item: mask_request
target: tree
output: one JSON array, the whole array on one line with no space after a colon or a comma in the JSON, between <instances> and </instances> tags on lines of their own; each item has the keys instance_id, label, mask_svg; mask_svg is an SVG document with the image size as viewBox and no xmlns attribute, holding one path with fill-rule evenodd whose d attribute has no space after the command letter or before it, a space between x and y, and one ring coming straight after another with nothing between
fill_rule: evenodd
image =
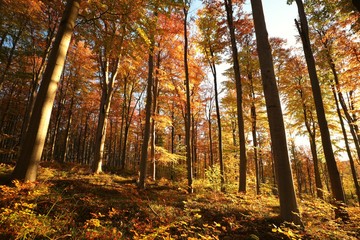
<instances>
[{"instance_id":1,"label":"tree","mask_svg":"<svg viewBox=\"0 0 360 240\"><path fill-rule=\"evenodd\" d=\"M298 11L300 19L300 24L296 20L296 25L300 35L302 42L309 75L311 83L317 116L321 135L322 143L323 148L329 174L331 186L332 193L335 200L341 202L345 203L345 197L339 172L336 163L335 157L333 152L331 140L328 125L325 114L323 101L322 99L322 95L316 70L315 62L310 43L308 25L302 0L295 0L298 7ZM345 213L338 208L337 217L347 218Z\"/></svg>"},{"instance_id":2,"label":"tree","mask_svg":"<svg viewBox=\"0 0 360 240\"><path fill-rule=\"evenodd\" d=\"M242 91L241 74L239 65L237 45L236 40L235 33L235 29L233 21L233 9L231 0L226 0L224 1L226 12L227 20L230 36L232 53L233 67L236 87L237 105L237 115L239 136L240 154L240 168L239 173L240 171L239 184L239 192L246 192L246 169L247 165L246 148L244 127L243 106Z\"/></svg>"},{"instance_id":3,"label":"tree","mask_svg":"<svg viewBox=\"0 0 360 240\"><path fill-rule=\"evenodd\" d=\"M63 15L55 40L54 44L49 57L40 88L34 107L29 126L23 145L21 147L20 155L12 174L12 178L28 181L35 181L37 174L37 168L40 161L49 124L52 109L57 87L64 65L67 51L69 46L75 23L79 10L81 0L69 0L65 9Z\"/></svg>"},{"instance_id":4,"label":"tree","mask_svg":"<svg viewBox=\"0 0 360 240\"><path fill-rule=\"evenodd\" d=\"M284 124L279 95L276 82L270 45L269 43L261 0L251 0L252 11L253 15L257 43L257 47L263 84L268 116L272 146L276 169L276 174L278 181L278 185L280 204L280 216L283 220L296 223L294 224L302 225L296 198L287 147L287 143Z\"/></svg>"},{"instance_id":5,"label":"tree","mask_svg":"<svg viewBox=\"0 0 360 240\"><path fill-rule=\"evenodd\" d=\"M184 0L183 4L184 22L184 62L185 76L186 98L185 124L185 131L186 153L187 168L188 190L189 193L193 193L193 172L191 148L191 109L190 86L189 72L188 61L188 32L187 28L188 20L188 11L190 7L191 1L187 0Z\"/></svg>"},{"instance_id":6,"label":"tree","mask_svg":"<svg viewBox=\"0 0 360 240\"><path fill-rule=\"evenodd\" d=\"M219 55L224 47L224 43L222 37L225 29L218 25L219 20L219 16L216 16L216 14L219 10L214 6L206 6L203 10L198 12L199 17L197 21L200 32L200 39L199 43L203 50L206 60L209 64L213 76L215 101L216 113L218 132L218 144L220 172L221 186L221 191L225 192L225 177L223 155L223 149L222 130L220 110L218 89L217 70L216 65L219 61ZM211 118L209 116L209 129L211 130ZM209 130L210 138L210 143L212 144L211 132ZM211 148L211 158L213 157L212 150L212 145ZM209 115L211 116L211 108L209 109Z\"/></svg>"},{"instance_id":7,"label":"tree","mask_svg":"<svg viewBox=\"0 0 360 240\"><path fill-rule=\"evenodd\" d=\"M147 167L148 155L148 146L150 137L151 123L151 116L153 108L152 107L153 102L154 72L154 62L155 40L155 30L157 25L158 19L158 3L156 3L153 10L151 14L153 19L148 19L149 23L149 36L144 38L147 38L148 50L148 72L146 93L145 118L145 122L143 140L141 148L140 169L140 173L138 185L140 189L145 189L145 183Z\"/></svg>"}]
</instances>

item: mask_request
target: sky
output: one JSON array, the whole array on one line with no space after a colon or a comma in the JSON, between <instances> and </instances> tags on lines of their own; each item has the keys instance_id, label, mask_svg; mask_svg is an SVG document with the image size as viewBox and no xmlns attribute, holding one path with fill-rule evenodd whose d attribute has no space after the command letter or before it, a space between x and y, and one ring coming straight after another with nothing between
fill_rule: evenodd
<instances>
[{"instance_id":1,"label":"sky","mask_svg":"<svg viewBox=\"0 0 360 240\"><path fill-rule=\"evenodd\" d=\"M288 5L286 0L262 0L263 6L269 37L278 37L287 38L289 46L293 46L296 42L296 38L297 32L294 21L294 19L298 17L296 4ZM247 0L245 4L245 9L250 12L251 10L251 5L249 0Z\"/></svg>"},{"instance_id":2,"label":"sky","mask_svg":"<svg viewBox=\"0 0 360 240\"><path fill-rule=\"evenodd\" d=\"M296 4L288 5L286 0L262 0L263 7L266 21L267 25L267 29L270 37L278 37L287 38L289 46L293 46L296 42L296 38L297 32L296 28L294 24L294 19L298 17ZM196 13L197 9L201 8L201 2L202 1L198 0L193 1L191 6L190 13ZM250 0L246 0L244 9L250 13L251 11L251 7Z\"/></svg>"}]
</instances>

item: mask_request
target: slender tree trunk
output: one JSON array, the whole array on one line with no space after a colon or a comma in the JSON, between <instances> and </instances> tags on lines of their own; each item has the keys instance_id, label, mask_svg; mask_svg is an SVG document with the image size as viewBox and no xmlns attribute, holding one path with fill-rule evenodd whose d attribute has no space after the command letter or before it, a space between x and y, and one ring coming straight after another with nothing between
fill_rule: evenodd
<instances>
[{"instance_id":1,"label":"slender tree trunk","mask_svg":"<svg viewBox=\"0 0 360 240\"><path fill-rule=\"evenodd\" d=\"M323 192L323 185L321 179L319 167L319 161L317 153L317 149L316 144L315 135L312 135L309 133L310 148L312 153L314 168L315 181L317 197L321 199L324 199Z\"/></svg>"},{"instance_id":2,"label":"slender tree trunk","mask_svg":"<svg viewBox=\"0 0 360 240\"><path fill-rule=\"evenodd\" d=\"M290 150L293 158L292 161L295 172L297 182L299 198L302 199L302 169L300 160L298 158L295 146L294 140L292 140L291 143L291 148Z\"/></svg>"},{"instance_id":3,"label":"slender tree trunk","mask_svg":"<svg viewBox=\"0 0 360 240\"><path fill-rule=\"evenodd\" d=\"M27 181L35 181L37 174L37 168L40 161L49 124L51 112L56 93L57 88L64 65L67 51L69 46L79 9L81 0L69 0L63 15L47 65L40 88L38 96L35 103L29 126L17 163L12 175L13 179L21 179Z\"/></svg>"},{"instance_id":4,"label":"slender tree trunk","mask_svg":"<svg viewBox=\"0 0 360 240\"><path fill-rule=\"evenodd\" d=\"M326 57L332 73L334 77L335 84L332 84L333 91L335 100L338 102L336 103L341 105L341 106L346 119L349 125L350 131L353 137L355 147L356 147L358 159L360 159L360 154L359 135L356 117L351 116L350 111L349 113L349 108L351 109L351 105L350 107L348 107L346 103L343 95L341 91L339 78L338 73L336 69L335 63L332 56L330 52L330 47L328 41L324 40L326 41L321 42L323 43L324 50L326 51ZM325 34L320 31L318 31L320 37L323 39Z\"/></svg>"},{"instance_id":5,"label":"slender tree trunk","mask_svg":"<svg viewBox=\"0 0 360 240\"><path fill-rule=\"evenodd\" d=\"M358 162L360 165L360 132L357 124L355 123L358 121L357 116L354 105L354 97L353 95L354 91L352 90L348 92L348 100L349 110L352 111L351 117L352 115L353 122L352 124L348 122L353 139L356 149L358 157Z\"/></svg>"},{"instance_id":6,"label":"slender tree trunk","mask_svg":"<svg viewBox=\"0 0 360 240\"><path fill-rule=\"evenodd\" d=\"M6 77L12 63L13 58L17 44L20 39L20 37L22 34L25 27L25 23L23 23L21 27L15 36L14 36L12 44L12 48L11 49L8 57L7 58L5 67L0 76L0 90L2 90L2 86L4 81L5 81Z\"/></svg>"},{"instance_id":7,"label":"slender tree trunk","mask_svg":"<svg viewBox=\"0 0 360 240\"><path fill-rule=\"evenodd\" d=\"M188 191L189 193L193 193L193 171L191 151L192 150L191 145L191 113L190 84L188 64L188 37L187 28L188 6L188 2L189 1L185 0L183 8L184 16L184 61L185 73L186 101L185 124L185 135L186 149L187 173L188 187Z\"/></svg>"},{"instance_id":8,"label":"slender tree trunk","mask_svg":"<svg viewBox=\"0 0 360 240\"><path fill-rule=\"evenodd\" d=\"M252 132L252 136L254 152L255 175L256 177L256 194L260 194L261 193L260 188L259 166L258 151L257 129L257 117L255 103L255 94L254 89L253 80L251 72L249 72L248 77L250 81L250 86L251 90L250 97L252 102L251 103L251 116Z\"/></svg>"},{"instance_id":9,"label":"slender tree trunk","mask_svg":"<svg viewBox=\"0 0 360 240\"><path fill-rule=\"evenodd\" d=\"M345 197L339 172L337 167L335 158L330 137L328 125L325 114L321 91L319 81L317 75L314 57L312 51L309 37L308 24L306 17L302 0L296 0L298 8L298 12L300 17L300 24L295 20L303 45L304 52L310 78L313 94L318 121L320 130L322 143L330 179L331 187L332 192L333 196L337 201L345 203ZM344 218L348 218L345 213L343 215L341 211L336 211L338 216Z\"/></svg>"},{"instance_id":10,"label":"slender tree trunk","mask_svg":"<svg viewBox=\"0 0 360 240\"><path fill-rule=\"evenodd\" d=\"M216 65L214 60L215 58L214 53L211 47L210 48L210 52L211 56L210 65L213 76L214 83L215 101L216 113L218 132L218 147L219 155L220 175L220 179L221 185L220 183L220 188L222 192L225 192L225 175L223 157L222 135L222 128L221 121L220 108L218 92L217 74Z\"/></svg>"},{"instance_id":11,"label":"slender tree trunk","mask_svg":"<svg viewBox=\"0 0 360 240\"><path fill-rule=\"evenodd\" d=\"M110 75L109 66L109 60L107 59L103 63L101 53L99 58L101 63L101 68L103 76L102 77L102 93L99 112L98 122L94 147L94 161L92 165L92 169L93 173L97 174L102 172L102 165L104 156L104 152L106 136L106 132L109 112L112 98L114 91L114 83L117 76L118 71L120 63L120 59L118 57L115 61L115 65ZM108 78L111 74L110 79ZM106 52L104 55L106 56Z\"/></svg>"},{"instance_id":12,"label":"slender tree trunk","mask_svg":"<svg viewBox=\"0 0 360 240\"><path fill-rule=\"evenodd\" d=\"M308 108L305 103L305 99L301 83L301 80L299 80L298 85L300 86L300 90L299 91L302 102L302 107L305 125L306 128L308 133L310 146L311 151L313 160L314 168L315 181L317 197L321 199L323 199L323 187L320 174L319 167L319 163L316 144L316 130L315 121L312 114L308 109Z\"/></svg>"},{"instance_id":13,"label":"slender tree trunk","mask_svg":"<svg viewBox=\"0 0 360 240\"><path fill-rule=\"evenodd\" d=\"M306 157L307 168L307 172L309 184L309 189L311 196L314 196L313 183L311 175L311 165L310 158L308 157Z\"/></svg>"},{"instance_id":14,"label":"slender tree trunk","mask_svg":"<svg viewBox=\"0 0 360 240\"><path fill-rule=\"evenodd\" d=\"M240 171L239 184L239 192L243 192L246 193L246 177L247 165L246 148L244 127L244 123L242 97L242 88L240 67L238 57L238 52L236 42L235 32L235 28L233 22L233 17L232 0L225 0L225 7L227 15L227 21L230 34L232 51L233 68L234 72L236 88L237 102L237 111L238 125L239 135L240 157L240 162L239 167L240 165L239 173Z\"/></svg>"},{"instance_id":15,"label":"slender tree trunk","mask_svg":"<svg viewBox=\"0 0 360 240\"><path fill-rule=\"evenodd\" d=\"M61 162L65 162L67 157L67 153L69 144L69 135L72 119L73 110L74 100L74 96L72 96L70 106L68 118L67 125L65 131L64 142L60 160Z\"/></svg>"},{"instance_id":16,"label":"slender tree trunk","mask_svg":"<svg viewBox=\"0 0 360 240\"><path fill-rule=\"evenodd\" d=\"M208 125L209 131L208 135L209 133L209 149L210 151L209 150L210 158L210 165L212 168L214 164L213 147L212 131L211 114L211 110L209 113Z\"/></svg>"},{"instance_id":17,"label":"slender tree trunk","mask_svg":"<svg viewBox=\"0 0 360 240\"><path fill-rule=\"evenodd\" d=\"M270 131L273 153L277 175L280 205L280 216L283 220L302 225L299 213L294 187L291 168L288 154L287 143L279 94L278 92L274 70L270 44L269 45L268 37L261 0L251 0L252 9L257 43L257 49L259 58L263 85Z\"/></svg>"},{"instance_id":18,"label":"slender tree trunk","mask_svg":"<svg viewBox=\"0 0 360 240\"><path fill-rule=\"evenodd\" d=\"M350 145L348 140L347 133L345 127L344 121L342 116L339 104L339 101L337 97L336 89L334 85L332 85L332 90L334 97L336 105L337 112L339 119L343 135L345 144L346 151L349 159L354 185L358 199L358 203L360 204L360 188L357 175L353 157L350 149Z\"/></svg>"},{"instance_id":19,"label":"slender tree trunk","mask_svg":"<svg viewBox=\"0 0 360 240\"><path fill-rule=\"evenodd\" d=\"M152 165L152 178L155 182L156 178L156 160L155 156L156 142L156 135L155 118L153 117L151 120L151 139L150 143L151 147L150 152L150 157ZM161 51L159 51L157 55L156 67L155 74L153 90L153 96L152 111L152 115L155 116L157 113L157 97L159 93L159 81L158 77L160 66L161 58L160 60L161 55ZM159 45L158 48L160 47Z\"/></svg>"},{"instance_id":20,"label":"slender tree trunk","mask_svg":"<svg viewBox=\"0 0 360 240\"><path fill-rule=\"evenodd\" d=\"M138 186L140 189L144 189L145 187L146 172L147 172L148 145L150 136L152 105L152 96L153 90L152 92L153 82L154 60L154 40L152 37L152 40L151 45L149 50L148 69L148 73L147 92L145 109L146 113L145 118L144 135L141 149L140 166L140 174L139 179Z\"/></svg>"},{"instance_id":21,"label":"slender tree trunk","mask_svg":"<svg viewBox=\"0 0 360 240\"><path fill-rule=\"evenodd\" d=\"M194 114L192 112L191 119L191 142L192 152L191 157L192 155L193 171L193 177L196 178L198 177L198 171L199 169L197 155L197 131L195 125L196 125L195 120Z\"/></svg>"},{"instance_id":22,"label":"slender tree trunk","mask_svg":"<svg viewBox=\"0 0 360 240\"><path fill-rule=\"evenodd\" d=\"M133 116L137 105L140 100L143 93L143 91L140 95L136 101L136 102L130 114L132 98L132 96L134 89L134 87L133 87L130 92L128 104L126 112L125 127L124 132L124 136L123 141L120 161L121 165L121 169L124 170L125 168L125 162L127 154L127 144L129 131Z\"/></svg>"}]
</instances>

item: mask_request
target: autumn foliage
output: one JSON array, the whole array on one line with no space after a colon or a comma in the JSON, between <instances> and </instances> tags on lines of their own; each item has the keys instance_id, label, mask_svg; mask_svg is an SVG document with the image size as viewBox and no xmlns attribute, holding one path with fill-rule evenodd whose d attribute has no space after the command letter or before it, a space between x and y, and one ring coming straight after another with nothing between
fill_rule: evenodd
<instances>
[{"instance_id":1,"label":"autumn foliage","mask_svg":"<svg viewBox=\"0 0 360 240\"><path fill-rule=\"evenodd\" d=\"M354 239L359 238L359 203L360 141L359 118L360 111L359 82L360 63L359 28L359 13L354 6L344 1L287 1L303 5L308 22L308 36L324 110L335 164L329 169L328 148L324 147L323 130L314 96L309 66L301 46L306 28L298 18L294 27L299 30L299 45L290 46L284 38L262 38L269 43L272 60L267 62L274 72L274 84L280 101L281 119L286 130L285 143L280 146L288 151L288 159L279 157L276 139L270 137L275 121L269 121L269 113L275 107L265 101L267 79L259 60L265 51L258 52L260 38L252 20L260 16L247 10L244 1L181 1L167 0L75 1L80 5L62 73L58 75L59 83L51 89L55 94L48 128L44 129L43 150L34 167L33 182L21 182L24 178L12 174L14 167L20 168L23 164L19 157L26 146L26 138L31 132L31 123L43 111L34 108L36 101L49 101L38 92L45 80L44 75L49 65L67 4L74 1L4 0L0 2L0 158L1 168L0 212L0 238L18 239L55 238L82 239L235 239ZM285 222L280 218L279 200L290 197L279 190L279 177L286 173L294 183L284 183L293 190L294 201L298 201L302 226ZM350 219L339 220L333 211L341 209L348 212ZM337 171L341 189L335 189L333 169ZM343 191L344 200L334 196ZM281 169L279 162L291 163ZM261 1L252 1L258 8ZM187 195L185 190L196 193Z\"/></svg>"}]
</instances>

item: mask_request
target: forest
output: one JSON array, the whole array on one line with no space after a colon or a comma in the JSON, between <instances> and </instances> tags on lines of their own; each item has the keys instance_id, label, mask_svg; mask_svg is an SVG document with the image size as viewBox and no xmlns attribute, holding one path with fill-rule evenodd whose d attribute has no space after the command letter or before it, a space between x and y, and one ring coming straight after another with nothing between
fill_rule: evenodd
<instances>
[{"instance_id":1,"label":"forest","mask_svg":"<svg viewBox=\"0 0 360 240\"><path fill-rule=\"evenodd\" d=\"M292 23L297 32L297 44L292 46L285 38L268 36L262 0L8 0L0 0L0 239L291 239L360 239L360 122L358 118L360 111L360 11L360 0L281 0L297 8L297 19L283 19Z\"/></svg>"}]
</instances>

